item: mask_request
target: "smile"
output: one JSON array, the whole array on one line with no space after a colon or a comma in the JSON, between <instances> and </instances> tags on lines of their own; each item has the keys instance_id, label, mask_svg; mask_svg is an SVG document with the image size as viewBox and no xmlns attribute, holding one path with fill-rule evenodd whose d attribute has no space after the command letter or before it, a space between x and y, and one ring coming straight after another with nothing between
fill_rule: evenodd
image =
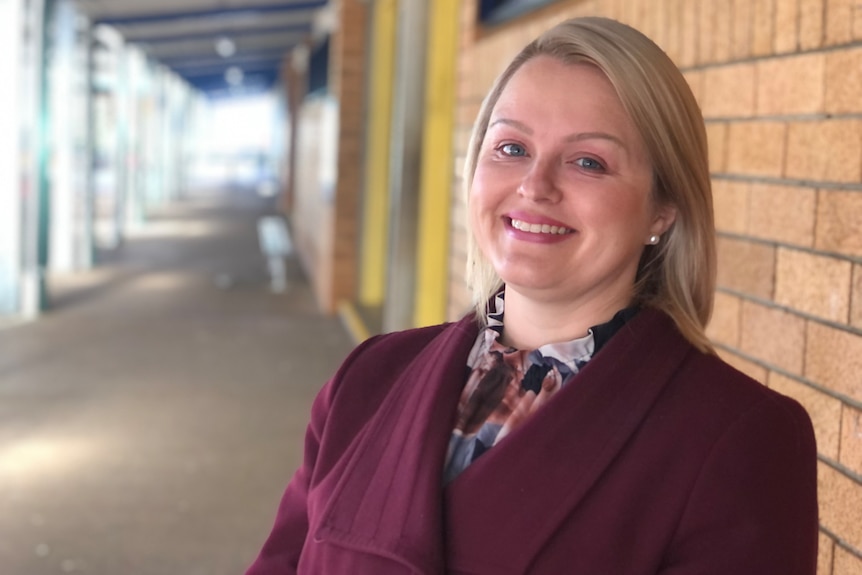
<instances>
[{"instance_id":1,"label":"smile","mask_svg":"<svg viewBox=\"0 0 862 575\"><path fill-rule=\"evenodd\" d=\"M543 224L531 224L521 220L511 219L511 223L512 227L520 231L536 234L564 235L572 232L572 230L566 227Z\"/></svg>"}]
</instances>

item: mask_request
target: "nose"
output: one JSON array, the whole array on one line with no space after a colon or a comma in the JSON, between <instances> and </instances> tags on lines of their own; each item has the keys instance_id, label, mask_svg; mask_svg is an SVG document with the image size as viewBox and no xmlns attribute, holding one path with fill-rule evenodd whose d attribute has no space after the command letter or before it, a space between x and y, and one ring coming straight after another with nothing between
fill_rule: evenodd
<instances>
[{"instance_id":1,"label":"nose","mask_svg":"<svg viewBox=\"0 0 862 575\"><path fill-rule=\"evenodd\" d=\"M555 171L556 173L556 167L553 161L536 159L531 165L521 180L518 189L518 194L527 199L537 202L545 202L554 203L560 199L560 191L556 184Z\"/></svg>"}]
</instances>

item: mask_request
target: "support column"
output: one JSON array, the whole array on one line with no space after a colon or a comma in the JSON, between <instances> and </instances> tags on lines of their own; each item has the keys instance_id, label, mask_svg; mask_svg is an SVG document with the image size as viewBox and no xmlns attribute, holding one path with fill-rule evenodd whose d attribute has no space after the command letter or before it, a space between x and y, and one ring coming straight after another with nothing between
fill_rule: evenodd
<instances>
[{"instance_id":1,"label":"support column","mask_svg":"<svg viewBox=\"0 0 862 575\"><path fill-rule=\"evenodd\" d=\"M397 57L396 61L389 178L390 202L389 270L383 316L383 331L393 331L412 327L414 316L419 188L421 184L422 136L424 113L427 3L423 1L407 1L399 3L398 22Z\"/></svg>"},{"instance_id":2,"label":"support column","mask_svg":"<svg viewBox=\"0 0 862 575\"><path fill-rule=\"evenodd\" d=\"M7 0L0 3L0 77L8 79L0 87L0 107L8 120L0 131L0 315L35 316L45 305L45 296L43 275L39 257L40 226L39 161L42 138L39 126L42 97L42 48L44 24L43 19L43 0Z\"/></svg>"},{"instance_id":3,"label":"support column","mask_svg":"<svg viewBox=\"0 0 862 575\"><path fill-rule=\"evenodd\" d=\"M13 80L0 84L0 108L11 122L4 122L0 134L0 316L19 312L21 296L19 284L22 272L20 254L22 246L22 200L20 190L21 167L20 163L21 151L20 133L21 127L18 123L23 106L20 91L20 70L22 39L20 35L25 23L22 0L8 0L0 3L0 77Z\"/></svg>"},{"instance_id":4,"label":"support column","mask_svg":"<svg viewBox=\"0 0 862 575\"><path fill-rule=\"evenodd\" d=\"M426 73L425 115L422 148L423 152L418 221L417 277L414 325L419 326L440 323L446 319L448 280L449 235L451 206L451 192L454 178L453 165L454 150L453 133L455 109L456 56L459 38L460 1L456 0L434 0L429 11L428 58Z\"/></svg>"},{"instance_id":5,"label":"support column","mask_svg":"<svg viewBox=\"0 0 862 575\"><path fill-rule=\"evenodd\" d=\"M50 268L61 272L91 268L93 256L92 195L91 176L92 164L91 117L90 26L69 1L61 0L52 5L55 10L50 28L46 62L48 73L46 92L50 110L47 130L50 134L50 171L48 182L51 201L50 224Z\"/></svg>"},{"instance_id":6,"label":"support column","mask_svg":"<svg viewBox=\"0 0 862 575\"><path fill-rule=\"evenodd\" d=\"M394 71L396 48L396 32L398 0L376 0L372 7L372 19L370 33L370 76L367 94L367 109L365 170L363 192L362 244L358 304L364 308L379 309L384 303L388 258L389 167Z\"/></svg>"}]
</instances>

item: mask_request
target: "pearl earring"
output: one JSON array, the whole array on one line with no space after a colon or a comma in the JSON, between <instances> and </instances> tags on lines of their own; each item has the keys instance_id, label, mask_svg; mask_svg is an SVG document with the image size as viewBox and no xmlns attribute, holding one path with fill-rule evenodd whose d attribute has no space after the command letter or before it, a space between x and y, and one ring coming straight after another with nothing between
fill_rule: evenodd
<instances>
[{"instance_id":1,"label":"pearl earring","mask_svg":"<svg viewBox=\"0 0 862 575\"><path fill-rule=\"evenodd\" d=\"M660 237L659 235L651 235L648 240L649 245L655 245L659 243Z\"/></svg>"}]
</instances>

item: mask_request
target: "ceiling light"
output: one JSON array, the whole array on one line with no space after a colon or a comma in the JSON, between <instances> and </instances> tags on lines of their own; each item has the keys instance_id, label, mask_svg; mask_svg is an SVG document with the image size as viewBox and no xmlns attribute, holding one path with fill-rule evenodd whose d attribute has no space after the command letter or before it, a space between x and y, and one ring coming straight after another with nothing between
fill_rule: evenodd
<instances>
[{"instance_id":1,"label":"ceiling light","mask_svg":"<svg viewBox=\"0 0 862 575\"><path fill-rule=\"evenodd\" d=\"M227 37L221 37L216 40L215 45L215 50L220 57L224 58L228 58L232 56L236 53L236 46L234 41Z\"/></svg>"},{"instance_id":2,"label":"ceiling light","mask_svg":"<svg viewBox=\"0 0 862 575\"><path fill-rule=\"evenodd\" d=\"M239 67L233 66L226 70L224 76L226 81L229 85L234 87L239 86L243 83L244 75L243 71Z\"/></svg>"}]
</instances>

